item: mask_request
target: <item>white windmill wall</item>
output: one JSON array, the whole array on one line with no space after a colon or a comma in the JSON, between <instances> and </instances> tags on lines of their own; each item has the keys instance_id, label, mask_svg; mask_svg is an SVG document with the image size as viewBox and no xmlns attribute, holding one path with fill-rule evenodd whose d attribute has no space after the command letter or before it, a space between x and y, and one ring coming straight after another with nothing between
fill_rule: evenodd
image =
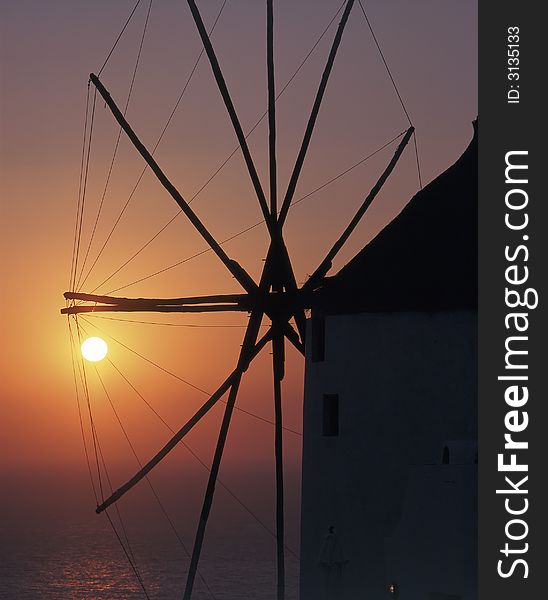
<instances>
[{"instance_id":1,"label":"white windmill wall","mask_svg":"<svg viewBox=\"0 0 548 600\"><path fill-rule=\"evenodd\" d=\"M301 548L301 600L378 600L397 597L401 600L473 599L475 586L476 540L475 528L476 477L475 452L457 451L474 445L476 438L476 312L470 311L432 313L410 312L339 315L325 317L325 356L322 362L312 362L310 320L307 347L304 411ZM324 436L324 394L338 394L339 435ZM339 558L346 565L320 566L319 557L329 525L334 525ZM449 447L449 464L441 464L444 446ZM397 583L398 596L388 593L389 583ZM446 442L460 439L460 444Z\"/></svg>"}]
</instances>

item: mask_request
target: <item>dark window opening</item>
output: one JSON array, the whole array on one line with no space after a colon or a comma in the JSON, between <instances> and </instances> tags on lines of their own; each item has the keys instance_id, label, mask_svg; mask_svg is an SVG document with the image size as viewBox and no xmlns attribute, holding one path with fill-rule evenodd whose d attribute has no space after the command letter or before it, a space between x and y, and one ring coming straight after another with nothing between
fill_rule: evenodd
<instances>
[{"instance_id":1,"label":"dark window opening","mask_svg":"<svg viewBox=\"0 0 548 600\"><path fill-rule=\"evenodd\" d=\"M338 394L324 394L323 399L323 436L339 436L339 398Z\"/></svg>"},{"instance_id":2,"label":"dark window opening","mask_svg":"<svg viewBox=\"0 0 548 600\"><path fill-rule=\"evenodd\" d=\"M311 322L311 358L312 362L323 362L325 358L325 317L313 316Z\"/></svg>"},{"instance_id":3,"label":"dark window opening","mask_svg":"<svg viewBox=\"0 0 548 600\"><path fill-rule=\"evenodd\" d=\"M449 448L446 446L445 445L443 452L442 460L442 464L449 464L450 462L450 457Z\"/></svg>"}]
</instances>

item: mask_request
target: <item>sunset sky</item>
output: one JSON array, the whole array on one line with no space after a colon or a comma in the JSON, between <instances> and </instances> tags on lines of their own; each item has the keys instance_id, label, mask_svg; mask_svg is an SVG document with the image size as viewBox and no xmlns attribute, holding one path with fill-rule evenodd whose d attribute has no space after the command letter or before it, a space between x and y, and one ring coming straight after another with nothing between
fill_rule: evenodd
<instances>
[{"instance_id":1,"label":"sunset sky","mask_svg":"<svg viewBox=\"0 0 548 600\"><path fill-rule=\"evenodd\" d=\"M1 437L0 469L13 480L37 472L83 472L84 458L75 397L66 317L60 315L69 281L88 76L99 71L135 1L22 0L1 4L0 119L2 284ZM459 157L472 135L471 121L477 116L476 0L369 0L364 5L416 129L423 182L427 183ZM104 336L110 346L109 358L173 429L178 429L234 367L247 315L158 316L133 314L114 317L172 324L168 326L118 322L93 317L80 322L86 333ZM408 127L407 121L357 3L345 32L295 198L301 198L379 148ZM132 262L102 283L177 213L178 207L148 171L82 289L131 296L179 296L237 292L238 286L211 252L133 285L128 284L200 252L206 245L182 215ZM163 0L153 2L127 118L146 145L153 147L198 56L201 44L185 1ZM155 156L185 198L189 201L236 146L235 137L204 55ZM352 215L394 152L393 144L344 177L300 202L289 214L285 235L299 283L305 281ZM211 38L246 133L266 110L265 35L265 2L228 0ZM220 242L262 219L241 154L237 153L191 204ZM287 82L339 8L341 0L275 1L276 83L278 91ZM285 189L338 21L338 17L277 104L279 189ZM172 435L107 360L96 367L143 462ZM410 143L396 171L338 259L334 272L349 260L418 190L415 155ZM97 98L80 259L85 255L119 131L108 108ZM235 413L223 465L230 470L273 469L273 426L240 412ZM123 135L84 273L93 263L145 164ZM133 474L137 466L92 366L88 371L90 392L99 435L116 484ZM149 2L143 0L100 77L120 107L125 104ZM270 355L266 350L244 379L237 405L267 419L273 419ZM289 428L301 431L303 361L291 348L284 387L284 424ZM224 246L227 252L258 278L267 246L267 230L261 225ZM189 446L206 462L210 462L223 405L218 405L187 438ZM266 191L267 187L267 120L248 139ZM178 448L160 469L199 470L189 452ZM284 441L288 466L299 467L301 438L287 431ZM199 1L206 27L210 28L222 5L218 0ZM119 342L203 390L197 390L146 362Z\"/></svg>"}]
</instances>

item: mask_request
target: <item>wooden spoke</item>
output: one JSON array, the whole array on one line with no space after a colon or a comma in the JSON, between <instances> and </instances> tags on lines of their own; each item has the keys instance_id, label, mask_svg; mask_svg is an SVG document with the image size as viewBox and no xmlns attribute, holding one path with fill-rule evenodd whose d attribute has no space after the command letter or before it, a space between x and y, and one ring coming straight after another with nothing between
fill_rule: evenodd
<instances>
[{"instance_id":1,"label":"wooden spoke","mask_svg":"<svg viewBox=\"0 0 548 600\"><path fill-rule=\"evenodd\" d=\"M287 248L282 238L281 243L281 261L285 270L286 278L286 288L297 297L298 293L298 287ZM305 305L301 304L300 306L295 306L294 315L295 320L302 344L305 345L306 329L306 318L304 310Z\"/></svg>"},{"instance_id":2,"label":"wooden spoke","mask_svg":"<svg viewBox=\"0 0 548 600\"><path fill-rule=\"evenodd\" d=\"M269 210L265 196L242 128L230 95L215 52L210 40L199 11L194 0L188 0L188 4L195 22L220 92L233 126L254 188L265 219L270 231L273 223Z\"/></svg>"},{"instance_id":3,"label":"wooden spoke","mask_svg":"<svg viewBox=\"0 0 548 600\"><path fill-rule=\"evenodd\" d=\"M200 312L251 311L249 296L238 294L232 294L179 298L127 298L108 296L103 296L74 292L66 292L64 295L67 300L81 300L95 303L91 305L74 305L61 309L62 314L73 314L99 312L181 312L196 313Z\"/></svg>"},{"instance_id":4,"label":"wooden spoke","mask_svg":"<svg viewBox=\"0 0 548 600\"><path fill-rule=\"evenodd\" d=\"M355 0L348 0L346 5L334 39L322 76L300 149L290 180L281 209L278 221L283 226L296 189L297 184L315 126L316 121L333 65L351 9Z\"/></svg>"},{"instance_id":5,"label":"wooden spoke","mask_svg":"<svg viewBox=\"0 0 548 600\"><path fill-rule=\"evenodd\" d=\"M84 305L67 307L60 310L61 314L66 314L71 315L85 313L112 312L147 312L170 313L189 313L222 312L248 312L249 308L240 304L197 305L182 306L172 305L159 305L131 303L116 305Z\"/></svg>"},{"instance_id":6,"label":"wooden spoke","mask_svg":"<svg viewBox=\"0 0 548 600\"><path fill-rule=\"evenodd\" d=\"M196 535L183 598L187 600L191 599L192 592L208 520L213 500L216 483L233 411L241 379L251 360L257 337L263 316L263 312L254 312L251 316L242 347L236 374L232 382L218 439L212 464Z\"/></svg>"},{"instance_id":7,"label":"wooden spoke","mask_svg":"<svg viewBox=\"0 0 548 600\"><path fill-rule=\"evenodd\" d=\"M279 324L273 324L274 334L272 342L273 350L274 399L275 413L275 452L276 474L276 529L277 551L277 600L285 600L285 558L284 554L285 542L284 507L284 487L283 458L282 403L281 382L284 376L284 337L279 328Z\"/></svg>"},{"instance_id":8,"label":"wooden spoke","mask_svg":"<svg viewBox=\"0 0 548 600\"><path fill-rule=\"evenodd\" d=\"M267 74L268 96L268 114L269 136L269 168L270 190L270 208L273 221L277 219L277 178L276 155L276 126L275 105L276 101L275 90L274 49L274 37L273 24L274 20L273 11L273 0L267 0Z\"/></svg>"},{"instance_id":9,"label":"wooden spoke","mask_svg":"<svg viewBox=\"0 0 548 600\"><path fill-rule=\"evenodd\" d=\"M202 304L207 302L230 303L235 303L244 301L247 296L242 294L223 294L203 296L174 298L135 298L108 296L76 292L65 292L64 297L68 300L78 300L106 304L117 305L125 303L148 303L156 305Z\"/></svg>"},{"instance_id":10,"label":"wooden spoke","mask_svg":"<svg viewBox=\"0 0 548 600\"><path fill-rule=\"evenodd\" d=\"M215 253L244 289L249 292L254 291L257 286L249 275L240 264L229 258L223 249L203 224L179 192L163 172L150 153L142 143L129 124L109 93L100 81L97 76L92 73L90 79L97 89L109 107L115 118L143 158L149 166L165 189L167 190L178 205Z\"/></svg>"}]
</instances>

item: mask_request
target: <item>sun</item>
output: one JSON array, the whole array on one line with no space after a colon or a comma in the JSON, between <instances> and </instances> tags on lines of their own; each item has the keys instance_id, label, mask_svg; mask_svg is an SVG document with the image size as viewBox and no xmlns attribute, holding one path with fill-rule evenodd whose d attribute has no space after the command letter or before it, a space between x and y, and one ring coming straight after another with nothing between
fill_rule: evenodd
<instances>
[{"instance_id":1,"label":"sun","mask_svg":"<svg viewBox=\"0 0 548 600\"><path fill-rule=\"evenodd\" d=\"M81 346L81 351L84 358L91 362L98 362L104 359L108 352L108 345L102 338L96 337L92 337L85 339Z\"/></svg>"}]
</instances>

